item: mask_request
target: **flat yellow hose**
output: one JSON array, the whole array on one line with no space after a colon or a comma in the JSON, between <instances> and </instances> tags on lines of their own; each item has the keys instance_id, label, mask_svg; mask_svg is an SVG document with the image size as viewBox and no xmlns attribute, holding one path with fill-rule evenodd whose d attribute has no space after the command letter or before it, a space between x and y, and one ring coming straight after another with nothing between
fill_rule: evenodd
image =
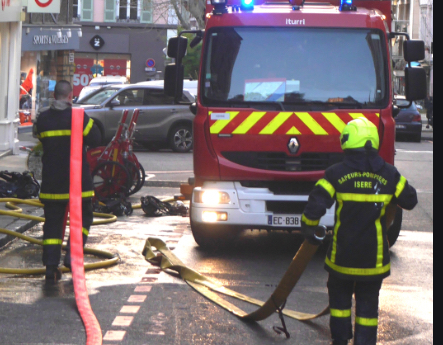
<instances>
[{"instance_id":1,"label":"flat yellow hose","mask_svg":"<svg viewBox=\"0 0 443 345\"><path fill-rule=\"evenodd\" d=\"M302 245L298 251L276 289L269 299L265 302L250 297L233 291L189 268L171 252L163 241L157 238L147 238L143 252L146 260L161 267L166 272L175 271L187 283L197 291L204 296L221 307L227 310L241 319L257 321L264 320L278 310L285 302L300 278L310 260L317 250L318 246L313 245L306 241ZM261 306L260 308L249 314L215 294L214 291L221 293L255 305ZM329 307L317 314L312 314L283 309L283 314L294 319L301 321L308 321L329 314ZM158 257L153 251L153 247L157 249L162 255Z\"/></svg>"},{"instance_id":2,"label":"flat yellow hose","mask_svg":"<svg viewBox=\"0 0 443 345\"><path fill-rule=\"evenodd\" d=\"M8 207L12 211L0 210L0 215L10 216L13 217L27 219L39 222L44 222L46 218L24 214L23 215L23 210L15 205L20 204L24 204L39 207L43 207L43 204L36 200L30 199L26 200L13 198L0 198L0 203L5 201L7 209ZM84 248L84 253L106 258L107 259L98 262L85 264L84 266L85 270L92 270L111 266L117 264L120 259L112 253L89 248ZM45 268L27 269L5 268L0 267L0 273L9 274L34 275L45 274ZM0 228L0 233L16 237L37 245L43 245L43 242L34 238L6 229ZM94 213L94 217L104 218L103 219L94 221L93 225L105 224L117 221L117 217L115 215L100 213ZM65 267L59 268L64 272L69 272L70 270ZM66 248L66 244L61 247Z\"/></svg>"}]
</instances>

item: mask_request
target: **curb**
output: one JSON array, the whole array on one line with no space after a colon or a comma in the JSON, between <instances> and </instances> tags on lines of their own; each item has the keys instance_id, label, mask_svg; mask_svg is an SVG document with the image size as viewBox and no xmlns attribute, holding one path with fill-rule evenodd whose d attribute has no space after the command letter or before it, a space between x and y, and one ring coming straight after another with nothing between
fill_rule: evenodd
<instances>
[{"instance_id":1,"label":"curb","mask_svg":"<svg viewBox=\"0 0 443 345\"><path fill-rule=\"evenodd\" d=\"M36 225L40 223L39 221L26 219L22 218L17 218L6 216L4 218L2 217L3 222L0 222L0 227L22 234ZM43 217L44 215L42 208L22 205L23 212L27 214ZM0 233L0 248L6 245L16 238L16 237L9 235ZM8 218L12 220L8 223L4 221Z\"/></svg>"},{"instance_id":2,"label":"curb","mask_svg":"<svg viewBox=\"0 0 443 345\"><path fill-rule=\"evenodd\" d=\"M0 153L0 158L3 158L4 157L12 154L12 150L7 150L5 151Z\"/></svg>"},{"instance_id":3,"label":"curb","mask_svg":"<svg viewBox=\"0 0 443 345\"><path fill-rule=\"evenodd\" d=\"M176 188L180 188L180 185L186 183L186 181L157 181L145 180L144 187L165 187Z\"/></svg>"}]
</instances>

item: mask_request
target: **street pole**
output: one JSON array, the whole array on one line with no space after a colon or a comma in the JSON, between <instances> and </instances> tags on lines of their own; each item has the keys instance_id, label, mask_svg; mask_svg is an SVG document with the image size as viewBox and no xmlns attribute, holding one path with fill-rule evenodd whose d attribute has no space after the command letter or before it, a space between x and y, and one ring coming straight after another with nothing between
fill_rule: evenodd
<instances>
[{"instance_id":1,"label":"street pole","mask_svg":"<svg viewBox=\"0 0 443 345\"><path fill-rule=\"evenodd\" d=\"M1 40L0 47L0 73L2 81L0 84L0 151L6 151L10 150L13 154L18 154L19 149L18 142L18 129L19 121L18 117L19 99L20 73L22 24L20 20L15 22L0 22L0 36Z\"/></svg>"}]
</instances>

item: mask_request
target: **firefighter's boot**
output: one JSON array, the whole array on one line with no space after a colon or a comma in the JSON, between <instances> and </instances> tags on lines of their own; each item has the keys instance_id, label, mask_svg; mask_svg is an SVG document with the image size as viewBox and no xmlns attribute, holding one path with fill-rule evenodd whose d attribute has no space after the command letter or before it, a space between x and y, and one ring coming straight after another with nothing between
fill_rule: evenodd
<instances>
[{"instance_id":1,"label":"firefighter's boot","mask_svg":"<svg viewBox=\"0 0 443 345\"><path fill-rule=\"evenodd\" d=\"M64 258L64 263L63 261L64 266L70 270L71 271L72 271L71 267L71 263L70 252L68 249L66 252L66 254Z\"/></svg>"},{"instance_id":2,"label":"firefighter's boot","mask_svg":"<svg viewBox=\"0 0 443 345\"><path fill-rule=\"evenodd\" d=\"M62 272L61 271L58 267L57 265L48 265L47 267L46 265L46 270L45 277L47 281L52 282L56 282L60 280L62 276Z\"/></svg>"}]
</instances>

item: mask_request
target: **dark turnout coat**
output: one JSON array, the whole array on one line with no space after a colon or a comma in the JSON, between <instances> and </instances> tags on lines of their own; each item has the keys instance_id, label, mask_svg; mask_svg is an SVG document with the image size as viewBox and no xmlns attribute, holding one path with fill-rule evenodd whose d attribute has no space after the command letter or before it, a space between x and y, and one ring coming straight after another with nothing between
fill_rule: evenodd
<instances>
[{"instance_id":1,"label":"dark turnout coat","mask_svg":"<svg viewBox=\"0 0 443 345\"><path fill-rule=\"evenodd\" d=\"M41 202L48 201L65 201L69 200L70 175L70 155L71 133L71 123L72 109L70 104L66 102L57 101L47 110L41 112L34 127L34 133L42 143L43 147L43 154L42 161L43 165L41 190L40 195ZM83 127L83 151L82 174L82 198L92 198L94 194L92 179L89 169L89 165L86 159L86 146L94 147L99 145L101 140L100 130L94 125L94 121L84 114Z\"/></svg>"},{"instance_id":2,"label":"dark turnout coat","mask_svg":"<svg viewBox=\"0 0 443 345\"><path fill-rule=\"evenodd\" d=\"M319 180L311 194L303 215L302 220L305 226L316 226L328 208L332 207L336 201L336 222L333 234L333 239L326 258L325 267L327 271L343 279L362 280L373 280L382 279L390 275L390 260L387 236L386 211L388 205L393 204L408 210L414 208L417 203L416 191L398 171L395 167L385 162L375 151L371 153L346 151L344 162L332 166L326 170L324 178Z\"/></svg>"}]
</instances>

